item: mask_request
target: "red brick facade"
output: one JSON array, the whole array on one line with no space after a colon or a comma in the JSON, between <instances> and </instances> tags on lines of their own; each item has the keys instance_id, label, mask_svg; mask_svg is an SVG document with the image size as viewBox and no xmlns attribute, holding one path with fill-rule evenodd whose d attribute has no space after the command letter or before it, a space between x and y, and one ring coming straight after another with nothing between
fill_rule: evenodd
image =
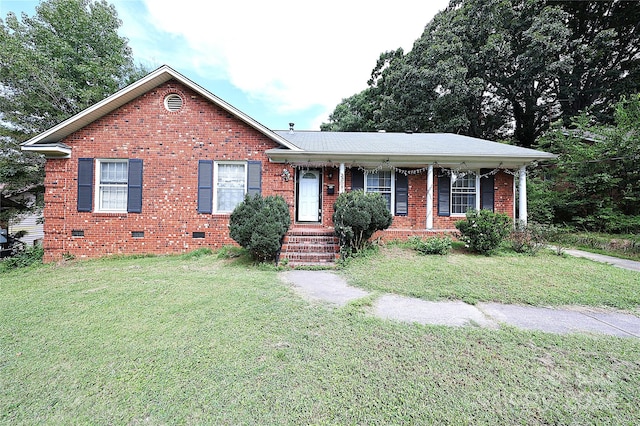
<instances>
[{"instance_id":1,"label":"red brick facade","mask_svg":"<svg viewBox=\"0 0 640 426\"><path fill-rule=\"evenodd\" d=\"M72 148L71 159L47 159L45 187L45 238L44 245L47 261L58 259L67 254L77 257L97 257L111 254L138 253L180 253L203 247L219 247L233 242L228 235L229 214L201 214L197 212L198 160L256 160L262 162L262 195L282 195L293 210L294 180L286 182L281 178L282 165L270 163L263 151L278 146L272 140L184 86L173 82L169 82L145 94L67 137L63 142ZM144 165L142 199L142 213L101 213L77 211L77 171L79 158L112 159L142 159ZM182 109L177 112L168 112L164 106L165 94L176 92L185 100ZM205 238L193 238L193 232L205 232ZM133 238L132 232L144 232L144 238ZM73 231L82 231L83 237L72 236Z\"/></svg>"},{"instance_id":2,"label":"red brick facade","mask_svg":"<svg viewBox=\"0 0 640 426\"><path fill-rule=\"evenodd\" d=\"M48 159L46 163L45 196L45 261L53 261L68 255L79 257L96 257L115 254L153 253L158 254L187 252L200 247L218 247L233 243L228 234L229 214L204 214L198 212L198 160L229 161L261 161L262 195L282 195L290 207L291 216L295 219L296 171L291 165L271 163L264 151L279 146L273 140L181 83L172 79L66 137L62 142L72 148L71 159ZM78 162L81 158L104 159L139 159L143 160L142 213L103 213L78 211ZM391 230L385 233L387 238L403 238L412 233L425 233L427 221L427 176L425 172L408 176L408 216L395 216ZM321 167L321 225L332 228L332 210L339 191L339 171L336 166ZM499 172L495 177L494 210L513 216L513 176ZM458 217L441 217L437 215L437 179L434 179L434 204L433 227L440 230L452 230ZM168 112L164 105L165 95L178 93L185 102L178 112ZM351 190L351 174L347 165L345 184L347 190ZM283 168L291 173L289 181L283 178ZM329 194L328 185L334 185L333 194Z\"/></svg>"}]
</instances>

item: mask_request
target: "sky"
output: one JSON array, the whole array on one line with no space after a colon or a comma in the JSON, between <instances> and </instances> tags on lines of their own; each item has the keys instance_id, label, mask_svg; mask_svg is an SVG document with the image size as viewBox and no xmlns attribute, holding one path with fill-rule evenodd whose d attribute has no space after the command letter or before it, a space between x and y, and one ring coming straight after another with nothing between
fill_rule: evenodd
<instances>
[{"instance_id":1,"label":"sky","mask_svg":"<svg viewBox=\"0 0 640 426\"><path fill-rule=\"evenodd\" d=\"M119 34L128 39L135 60L151 70L166 64L269 128L276 130L286 129L291 121L297 130L318 130L341 100L363 90L380 53L402 47L407 53L436 13L448 6L448 0L399 0L389 1L331 0L313 1L279 0L109 0L116 8L122 23ZM27 0L0 0L0 18L4 19L8 12L32 16L39 1Z\"/></svg>"}]
</instances>

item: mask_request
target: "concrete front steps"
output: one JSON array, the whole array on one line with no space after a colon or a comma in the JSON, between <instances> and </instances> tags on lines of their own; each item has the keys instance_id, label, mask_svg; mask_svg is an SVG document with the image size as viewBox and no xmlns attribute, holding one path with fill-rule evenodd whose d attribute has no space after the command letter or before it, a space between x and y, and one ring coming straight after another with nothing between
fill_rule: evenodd
<instances>
[{"instance_id":1,"label":"concrete front steps","mask_svg":"<svg viewBox=\"0 0 640 426\"><path fill-rule=\"evenodd\" d=\"M336 261L339 257L339 248L338 239L334 236L333 229L322 228L317 226L294 226L286 233L280 255L280 262L286 261L290 267L309 266L334 267Z\"/></svg>"}]
</instances>

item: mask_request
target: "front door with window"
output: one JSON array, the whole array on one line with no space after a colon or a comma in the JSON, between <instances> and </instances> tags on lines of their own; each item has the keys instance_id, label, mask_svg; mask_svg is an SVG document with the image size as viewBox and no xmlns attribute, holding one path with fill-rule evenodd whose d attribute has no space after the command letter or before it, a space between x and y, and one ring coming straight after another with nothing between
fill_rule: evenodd
<instances>
[{"instance_id":1,"label":"front door with window","mask_svg":"<svg viewBox=\"0 0 640 426\"><path fill-rule=\"evenodd\" d=\"M320 170L300 170L298 177L298 198L297 219L301 222L318 222L320 218L319 214L320 206Z\"/></svg>"}]
</instances>

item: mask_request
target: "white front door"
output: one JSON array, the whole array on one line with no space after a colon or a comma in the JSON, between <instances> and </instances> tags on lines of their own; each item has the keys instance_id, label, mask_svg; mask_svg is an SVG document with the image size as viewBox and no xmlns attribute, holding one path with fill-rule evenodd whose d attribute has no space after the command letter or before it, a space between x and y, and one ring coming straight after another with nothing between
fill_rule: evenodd
<instances>
[{"instance_id":1,"label":"white front door","mask_svg":"<svg viewBox=\"0 0 640 426\"><path fill-rule=\"evenodd\" d=\"M319 187L320 172L317 170L300 170L299 175L298 202L298 221L307 222L317 222L319 219Z\"/></svg>"}]
</instances>

